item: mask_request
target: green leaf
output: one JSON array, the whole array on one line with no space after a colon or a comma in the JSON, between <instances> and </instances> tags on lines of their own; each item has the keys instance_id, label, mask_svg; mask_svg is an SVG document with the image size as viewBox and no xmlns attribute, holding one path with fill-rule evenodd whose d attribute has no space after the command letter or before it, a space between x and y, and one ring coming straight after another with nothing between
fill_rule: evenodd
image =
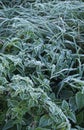
<instances>
[{"instance_id":1,"label":"green leaf","mask_svg":"<svg viewBox=\"0 0 84 130\"><path fill-rule=\"evenodd\" d=\"M45 116L42 116L39 122L39 126L42 127L46 127L51 125L52 123L52 121L50 120L48 115L43 115Z\"/></svg>"},{"instance_id":2,"label":"green leaf","mask_svg":"<svg viewBox=\"0 0 84 130\"><path fill-rule=\"evenodd\" d=\"M80 109L84 107L84 93L78 92L76 95L75 99L76 97L76 100L77 108Z\"/></svg>"},{"instance_id":3,"label":"green leaf","mask_svg":"<svg viewBox=\"0 0 84 130\"><path fill-rule=\"evenodd\" d=\"M77 109L77 103L76 105L75 95L73 98L72 96L69 100L70 109L73 111L76 111Z\"/></svg>"},{"instance_id":4,"label":"green leaf","mask_svg":"<svg viewBox=\"0 0 84 130\"><path fill-rule=\"evenodd\" d=\"M71 111L69 111L68 114L68 118L75 123L76 123L76 118L75 113L74 113Z\"/></svg>"},{"instance_id":5,"label":"green leaf","mask_svg":"<svg viewBox=\"0 0 84 130\"><path fill-rule=\"evenodd\" d=\"M77 124L79 125L84 122L84 112L81 112L77 114Z\"/></svg>"},{"instance_id":6,"label":"green leaf","mask_svg":"<svg viewBox=\"0 0 84 130\"><path fill-rule=\"evenodd\" d=\"M14 121L13 120L9 120L4 126L2 130L7 130L13 127L14 125Z\"/></svg>"},{"instance_id":7,"label":"green leaf","mask_svg":"<svg viewBox=\"0 0 84 130\"><path fill-rule=\"evenodd\" d=\"M63 99L62 105L62 109L63 109L67 111L69 108L69 107L68 103L64 100Z\"/></svg>"},{"instance_id":8,"label":"green leaf","mask_svg":"<svg viewBox=\"0 0 84 130\"><path fill-rule=\"evenodd\" d=\"M17 124L17 130L21 130L22 126L21 124Z\"/></svg>"}]
</instances>

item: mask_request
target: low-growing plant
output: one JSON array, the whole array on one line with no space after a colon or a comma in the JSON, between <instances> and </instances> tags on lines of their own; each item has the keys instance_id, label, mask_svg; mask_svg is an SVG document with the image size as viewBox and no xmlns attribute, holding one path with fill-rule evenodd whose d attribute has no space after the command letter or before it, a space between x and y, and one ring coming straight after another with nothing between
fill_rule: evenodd
<instances>
[{"instance_id":1,"label":"low-growing plant","mask_svg":"<svg viewBox=\"0 0 84 130\"><path fill-rule=\"evenodd\" d=\"M84 130L84 100L83 102L84 94L84 48L83 44L84 40L84 2L77 0L73 1L43 0L42 1L38 0L29 1L29 0L18 1L14 0L7 0L1 1L0 2L0 69L0 129L3 130L64 130Z\"/></svg>"}]
</instances>

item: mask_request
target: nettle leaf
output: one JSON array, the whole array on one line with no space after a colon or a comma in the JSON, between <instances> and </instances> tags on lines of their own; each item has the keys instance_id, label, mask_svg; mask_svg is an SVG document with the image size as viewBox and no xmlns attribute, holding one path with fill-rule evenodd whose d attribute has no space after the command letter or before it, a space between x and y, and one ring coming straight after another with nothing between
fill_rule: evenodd
<instances>
[{"instance_id":1,"label":"nettle leaf","mask_svg":"<svg viewBox=\"0 0 84 130\"><path fill-rule=\"evenodd\" d=\"M64 100L63 99L62 105L62 109L63 109L67 111L69 108L69 107L68 103Z\"/></svg>"},{"instance_id":2,"label":"nettle leaf","mask_svg":"<svg viewBox=\"0 0 84 130\"><path fill-rule=\"evenodd\" d=\"M70 110L69 105L65 100L62 102L62 108L69 119L73 121L75 123L76 123L76 119L75 114L74 112Z\"/></svg>"},{"instance_id":3,"label":"nettle leaf","mask_svg":"<svg viewBox=\"0 0 84 130\"><path fill-rule=\"evenodd\" d=\"M73 98L72 96L69 100L70 109L73 111L76 111L77 109L77 103L76 105L75 95Z\"/></svg>"},{"instance_id":4,"label":"nettle leaf","mask_svg":"<svg viewBox=\"0 0 84 130\"><path fill-rule=\"evenodd\" d=\"M76 123L77 122L76 117L74 112L70 111L69 110L67 117L68 115L68 117L72 122Z\"/></svg>"},{"instance_id":5,"label":"nettle leaf","mask_svg":"<svg viewBox=\"0 0 84 130\"><path fill-rule=\"evenodd\" d=\"M79 91L76 95L75 99L76 97L76 100L77 108L80 109L84 107L84 93L80 92Z\"/></svg>"},{"instance_id":6,"label":"nettle leaf","mask_svg":"<svg viewBox=\"0 0 84 130\"><path fill-rule=\"evenodd\" d=\"M39 126L42 127L46 127L51 125L52 124L52 120L50 120L48 115L43 115L45 116L42 116L39 122Z\"/></svg>"}]
</instances>

